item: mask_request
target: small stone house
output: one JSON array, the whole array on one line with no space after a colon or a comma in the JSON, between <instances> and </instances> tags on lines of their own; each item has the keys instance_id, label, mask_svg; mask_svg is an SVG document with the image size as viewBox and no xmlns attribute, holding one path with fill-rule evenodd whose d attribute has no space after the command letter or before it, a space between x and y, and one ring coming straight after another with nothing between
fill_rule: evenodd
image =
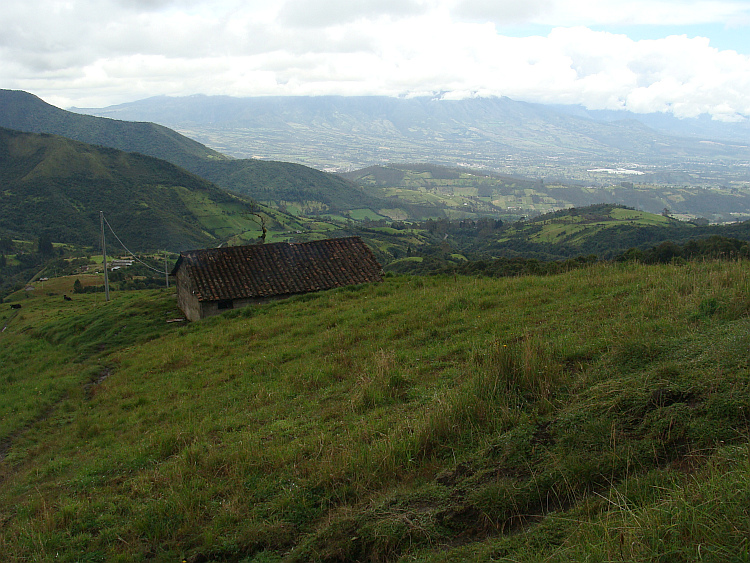
<instances>
[{"instance_id":1,"label":"small stone house","mask_svg":"<svg viewBox=\"0 0 750 563\"><path fill-rule=\"evenodd\" d=\"M193 321L236 308L277 298L350 285L382 281L382 269L369 247L357 236L300 243L280 243L205 249L182 252L170 274L176 279L178 304L189 320Z\"/></svg>"}]
</instances>

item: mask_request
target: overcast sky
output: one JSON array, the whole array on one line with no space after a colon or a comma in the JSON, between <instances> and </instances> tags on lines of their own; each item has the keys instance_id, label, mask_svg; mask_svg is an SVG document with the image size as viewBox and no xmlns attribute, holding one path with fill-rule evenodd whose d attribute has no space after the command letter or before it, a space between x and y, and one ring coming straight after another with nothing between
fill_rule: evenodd
<instances>
[{"instance_id":1,"label":"overcast sky","mask_svg":"<svg viewBox=\"0 0 750 563\"><path fill-rule=\"evenodd\" d=\"M718 119L735 120L750 115L750 0L146 0L3 0L0 6L0 88L26 90L59 107L100 107L160 95L221 94L235 96L284 95L427 95L460 98L470 96L507 96L514 99L550 103L579 103L593 109L628 109L635 112L670 111L681 117L708 113Z\"/></svg>"}]
</instances>

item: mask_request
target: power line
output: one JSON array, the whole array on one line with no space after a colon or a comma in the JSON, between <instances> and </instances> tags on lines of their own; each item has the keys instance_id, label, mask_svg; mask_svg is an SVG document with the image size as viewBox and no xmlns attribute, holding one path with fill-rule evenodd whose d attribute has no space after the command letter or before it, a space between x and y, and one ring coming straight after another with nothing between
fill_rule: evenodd
<instances>
[{"instance_id":1,"label":"power line","mask_svg":"<svg viewBox=\"0 0 750 563\"><path fill-rule=\"evenodd\" d=\"M149 269L161 274L164 272L151 266L147 264L141 260L131 251L127 248L115 232L105 217L104 221L114 236L118 241L124 250L137 261Z\"/></svg>"}]
</instances>

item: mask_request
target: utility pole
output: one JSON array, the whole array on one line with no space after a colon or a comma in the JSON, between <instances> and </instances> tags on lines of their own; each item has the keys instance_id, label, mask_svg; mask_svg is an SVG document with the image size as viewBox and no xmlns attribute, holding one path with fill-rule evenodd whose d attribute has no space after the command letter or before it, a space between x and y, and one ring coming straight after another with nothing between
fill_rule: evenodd
<instances>
[{"instance_id":1,"label":"utility pole","mask_svg":"<svg viewBox=\"0 0 750 563\"><path fill-rule=\"evenodd\" d=\"M105 293L105 301L110 301L109 292L108 275L106 253L106 246L104 224L104 218L103 211L100 211L101 235L101 240L103 257L103 261Z\"/></svg>"}]
</instances>

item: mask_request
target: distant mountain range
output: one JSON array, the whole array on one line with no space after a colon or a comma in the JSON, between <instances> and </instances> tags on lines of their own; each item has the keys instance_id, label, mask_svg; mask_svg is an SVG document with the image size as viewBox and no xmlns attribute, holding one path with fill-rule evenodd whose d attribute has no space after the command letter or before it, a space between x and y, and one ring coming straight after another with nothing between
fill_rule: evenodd
<instances>
[{"instance_id":1,"label":"distant mountain range","mask_svg":"<svg viewBox=\"0 0 750 563\"><path fill-rule=\"evenodd\" d=\"M669 113L652 113L640 114L622 110L591 110L579 105L550 105L546 107L555 111L600 122L620 122L628 120L640 122L650 128L663 134L675 137L689 137L708 140L737 142L741 144L750 144L750 121L734 121L730 122L714 120L708 115L704 114L694 118L678 118Z\"/></svg>"},{"instance_id":2,"label":"distant mountain range","mask_svg":"<svg viewBox=\"0 0 750 563\"><path fill-rule=\"evenodd\" d=\"M295 162L326 169L350 170L383 163L424 162L482 167L534 177L603 182L612 181L612 175L588 171L593 169L626 167L645 174L640 180L675 183L714 184L749 181L746 164L750 157L750 129L747 124L724 124L703 119L681 120L660 115L589 111L577 106L549 106L519 102L506 98L478 98L462 100L446 100L430 98L346 97L333 96L237 98L199 95L186 97L157 97L100 109L79 109L75 111L119 119L148 120L167 125L228 155L239 157L257 157Z\"/></svg>"}]
</instances>

